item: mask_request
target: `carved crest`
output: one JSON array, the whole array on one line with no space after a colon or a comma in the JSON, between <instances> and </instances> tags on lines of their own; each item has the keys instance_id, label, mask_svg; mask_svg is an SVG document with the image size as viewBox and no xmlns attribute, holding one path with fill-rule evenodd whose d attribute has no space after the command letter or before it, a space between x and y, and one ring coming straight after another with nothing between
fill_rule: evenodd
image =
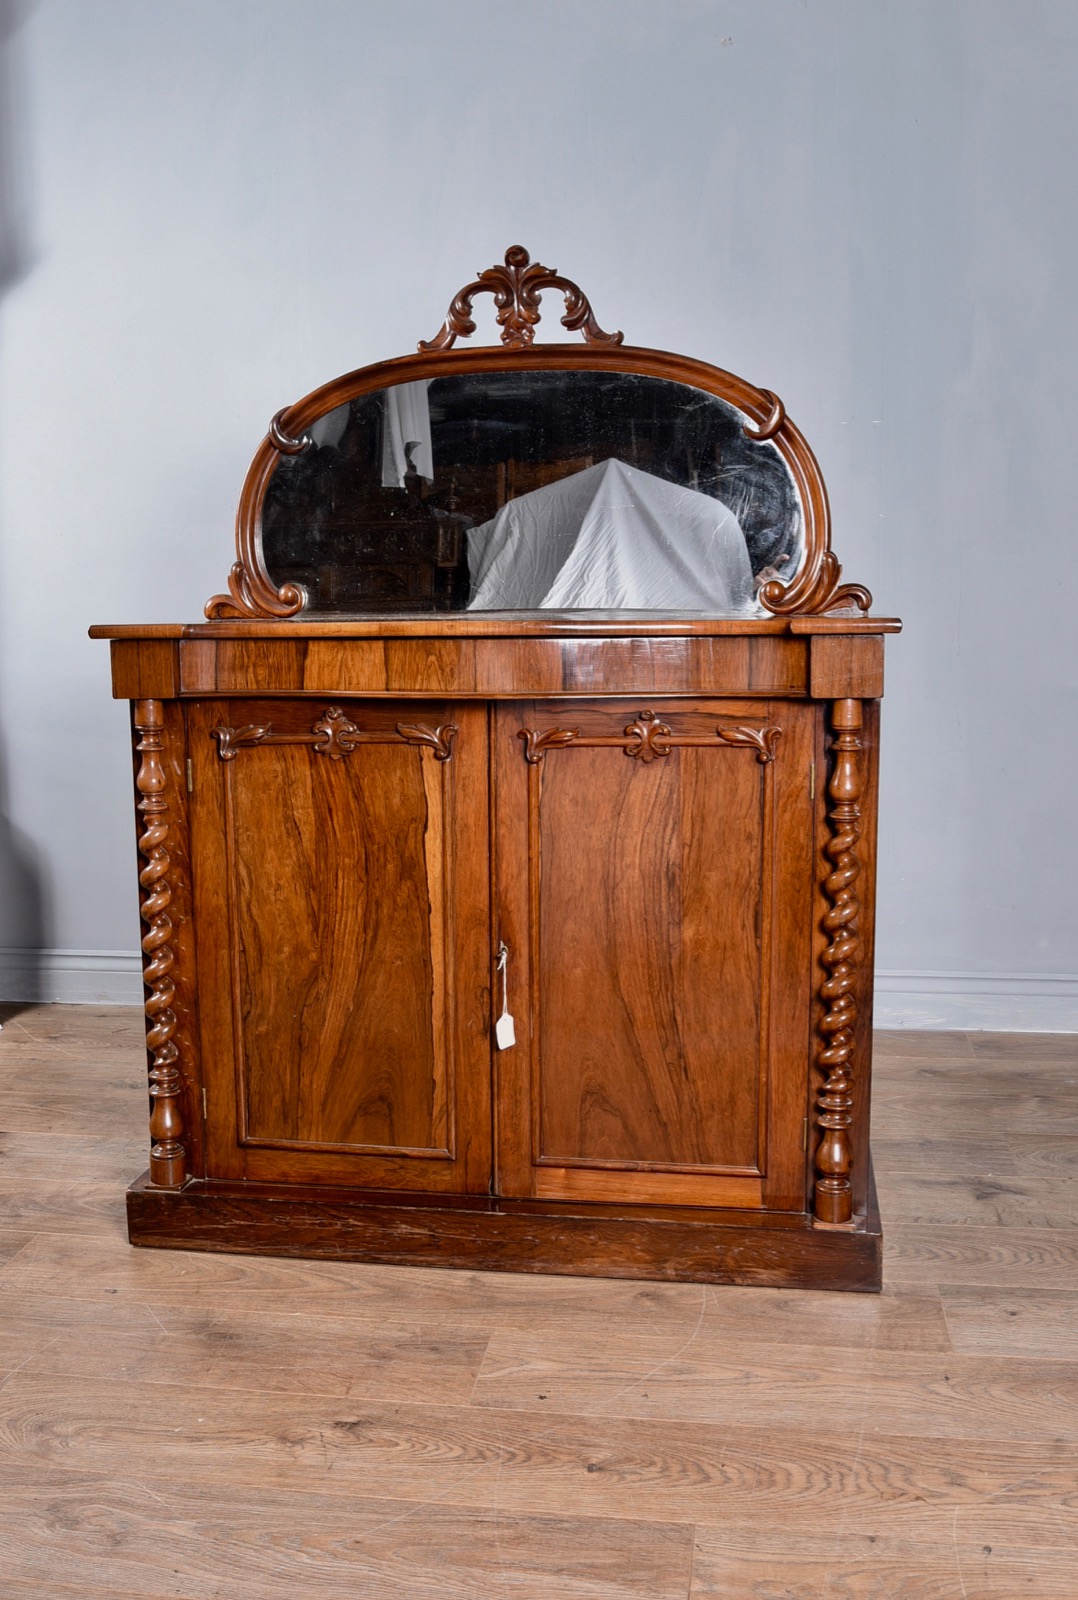
<instances>
[{"instance_id":1,"label":"carved crest","mask_svg":"<svg viewBox=\"0 0 1078 1600\"><path fill-rule=\"evenodd\" d=\"M471 314L476 293L489 292L494 296L502 343L510 348L521 348L534 343L534 329L540 318L540 297L543 290L551 287L565 295L566 310L560 322L569 331L582 330L586 343L618 345L624 341L622 332L606 333L598 325L586 296L576 283L558 274L556 270L531 261L529 253L523 246L513 245L506 251L504 265L491 266L458 292L451 302L445 322L433 340L419 342L419 351L432 352L451 348L457 337L467 337L476 331Z\"/></svg>"}]
</instances>

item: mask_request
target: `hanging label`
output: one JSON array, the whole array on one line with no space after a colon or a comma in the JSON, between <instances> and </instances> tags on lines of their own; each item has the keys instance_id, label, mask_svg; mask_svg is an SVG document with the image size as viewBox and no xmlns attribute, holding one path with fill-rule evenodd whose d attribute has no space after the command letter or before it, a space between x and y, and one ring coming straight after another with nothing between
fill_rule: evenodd
<instances>
[{"instance_id":1,"label":"hanging label","mask_svg":"<svg viewBox=\"0 0 1078 1600\"><path fill-rule=\"evenodd\" d=\"M495 1024L495 1039L498 1050L504 1050L512 1047L516 1044L514 1019L508 1008L508 983L507 978L508 950L503 941L498 948L497 969L501 976L501 1010Z\"/></svg>"}]
</instances>

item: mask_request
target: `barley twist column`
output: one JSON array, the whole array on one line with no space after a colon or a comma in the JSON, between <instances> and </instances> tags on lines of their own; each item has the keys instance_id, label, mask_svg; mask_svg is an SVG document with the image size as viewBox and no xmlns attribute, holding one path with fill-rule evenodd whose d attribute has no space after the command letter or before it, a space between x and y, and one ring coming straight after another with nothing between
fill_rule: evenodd
<instances>
[{"instance_id":1,"label":"barley twist column","mask_svg":"<svg viewBox=\"0 0 1078 1600\"><path fill-rule=\"evenodd\" d=\"M171 1007L175 989L171 974L175 957L169 942L173 927L167 911L173 895L168 878L170 859L165 843L170 827L166 772L162 761L164 718L160 700L136 701L134 724L141 737L135 749L143 756L135 783L141 797L136 808L144 822L137 845L146 862L139 875L142 888L141 917L148 926L141 943L144 955L143 981L149 991L144 1007L147 1019L147 1048L150 1054L149 1090L152 1106L149 1128L151 1137L150 1180L156 1187L175 1189L183 1186L185 1178L182 1109L182 1079L178 1064L179 1054L173 1037L178 1023Z\"/></svg>"},{"instance_id":2,"label":"barley twist column","mask_svg":"<svg viewBox=\"0 0 1078 1600\"><path fill-rule=\"evenodd\" d=\"M852 1219L851 1144L853 1064L861 942L857 922L861 907L854 888L860 869L856 848L860 835L860 799L864 788L860 762L862 706L855 698L835 701L832 711L835 763L828 791L832 803L829 813L830 837L824 849L832 865L823 887L831 904L822 922L830 940L821 958L829 973L819 990L826 1009L819 1025L822 1041L816 1060L825 1078L817 1100L819 1140L815 1156L815 1218L822 1223L847 1223Z\"/></svg>"}]
</instances>

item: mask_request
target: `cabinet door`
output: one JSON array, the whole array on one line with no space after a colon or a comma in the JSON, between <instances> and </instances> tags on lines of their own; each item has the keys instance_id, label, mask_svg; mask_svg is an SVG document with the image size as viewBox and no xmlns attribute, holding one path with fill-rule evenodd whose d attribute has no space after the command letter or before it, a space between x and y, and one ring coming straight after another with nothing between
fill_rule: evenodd
<instances>
[{"instance_id":1,"label":"cabinet door","mask_svg":"<svg viewBox=\"0 0 1078 1600\"><path fill-rule=\"evenodd\" d=\"M496 924L508 950L508 990L518 1043L496 1056L496 1186L502 1194L553 1199L804 1210L806 1194L804 1124L807 1106L813 880L811 776L814 717L812 708L787 702L560 702L516 703L498 710L495 735Z\"/></svg>"},{"instance_id":2,"label":"cabinet door","mask_svg":"<svg viewBox=\"0 0 1078 1600\"><path fill-rule=\"evenodd\" d=\"M188 708L188 737L193 773L192 834L203 1056L207 1094L207 1164L209 1176L271 1181L357 1184L392 1189L487 1191L490 1180L488 721L486 707L444 703L267 699L210 700Z\"/></svg>"}]
</instances>

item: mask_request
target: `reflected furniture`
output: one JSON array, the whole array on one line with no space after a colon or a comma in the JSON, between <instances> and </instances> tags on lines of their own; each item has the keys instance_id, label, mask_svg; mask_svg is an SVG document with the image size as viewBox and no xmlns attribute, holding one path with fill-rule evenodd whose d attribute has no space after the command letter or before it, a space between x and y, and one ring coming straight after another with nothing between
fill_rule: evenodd
<instances>
[{"instance_id":1,"label":"reflected furniture","mask_svg":"<svg viewBox=\"0 0 1078 1600\"><path fill-rule=\"evenodd\" d=\"M579 286L514 249L455 296L441 332L412 355L351 372L275 415L243 485L230 581L200 624L109 626L114 694L132 703L151 1112L149 1170L127 1194L134 1244L400 1263L865 1290L879 1289L881 1240L868 1142L878 736L884 636L900 624L871 614L868 591L841 581L820 467L776 396L703 361L633 346L602 330ZM520 560L533 559L547 491L610 460L661 482L655 504L709 495L747 550L754 588L734 605L677 610L647 603L490 610L473 607L475 554L510 502L522 507ZM656 568L684 563L688 537L672 515L650 526ZM542 291L565 295L563 325L583 342L535 343ZM636 511L614 501L600 547L617 575ZM501 343L467 348L476 295L494 295Z\"/></svg>"}]
</instances>

